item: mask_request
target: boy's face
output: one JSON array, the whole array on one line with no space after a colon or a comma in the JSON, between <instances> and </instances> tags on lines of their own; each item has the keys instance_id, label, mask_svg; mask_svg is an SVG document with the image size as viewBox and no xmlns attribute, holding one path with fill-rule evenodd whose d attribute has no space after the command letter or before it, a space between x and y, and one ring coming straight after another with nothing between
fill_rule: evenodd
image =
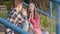
<instances>
[{"instance_id":1,"label":"boy's face","mask_svg":"<svg viewBox=\"0 0 60 34\"><path fill-rule=\"evenodd\" d=\"M17 6L19 11L23 10L22 9L23 4L20 4Z\"/></svg>"}]
</instances>

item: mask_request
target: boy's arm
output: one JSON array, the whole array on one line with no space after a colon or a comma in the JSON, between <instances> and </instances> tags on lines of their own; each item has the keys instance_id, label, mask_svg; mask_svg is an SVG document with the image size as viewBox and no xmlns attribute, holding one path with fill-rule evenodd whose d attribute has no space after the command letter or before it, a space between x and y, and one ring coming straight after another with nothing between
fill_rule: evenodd
<instances>
[{"instance_id":1,"label":"boy's arm","mask_svg":"<svg viewBox=\"0 0 60 34\"><path fill-rule=\"evenodd\" d=\"M7 16L7 20L10 21L11 17L15 10L11 10L8 14Z\"/></svg>"}]
</instances>

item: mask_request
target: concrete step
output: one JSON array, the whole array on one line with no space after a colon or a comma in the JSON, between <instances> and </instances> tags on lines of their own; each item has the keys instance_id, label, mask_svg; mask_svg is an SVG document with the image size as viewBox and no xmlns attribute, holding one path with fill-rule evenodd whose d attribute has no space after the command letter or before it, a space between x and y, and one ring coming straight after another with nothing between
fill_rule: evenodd
<instances>
[{"instance_id":1,"label":"concrete step","mask_svg":"<svg viewBox=\"0 0 60 34\"><path fill-rule=\"evenodd\" d=\"M4 32L0 32L0 34L6 34Z\"/></svg>"}]
</instances>

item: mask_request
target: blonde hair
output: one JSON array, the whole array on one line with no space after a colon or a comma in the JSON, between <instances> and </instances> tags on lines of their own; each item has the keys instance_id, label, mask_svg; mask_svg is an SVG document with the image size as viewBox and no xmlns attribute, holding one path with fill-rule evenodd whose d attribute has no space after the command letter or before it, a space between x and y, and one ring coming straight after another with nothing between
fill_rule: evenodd
<instances>
[{"instance_id":1,"label":"blonde hair","mask_svg":"<svg viewBox=\"0 0 60 34\"><path fill-rule=\"evenodd\" d=\"M24 7L22 10L22 15L28 16L27 15L27 11Z\"/></svg>"}]
</instances>

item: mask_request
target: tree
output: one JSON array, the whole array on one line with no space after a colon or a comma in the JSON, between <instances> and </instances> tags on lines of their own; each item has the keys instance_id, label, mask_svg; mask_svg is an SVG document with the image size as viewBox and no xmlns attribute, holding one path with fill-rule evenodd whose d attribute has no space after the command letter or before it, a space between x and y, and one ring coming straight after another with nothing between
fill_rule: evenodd
<instances>
[{"instance_id":1,"label":"tree","mask_svg":"<svg viewBox=\"0 0 60 34\"><path fill-rule=\"evenodd\" d=\"M4 0L0 0L0 4L1 6L4 2Z\"/></svg>"}]
</instances>

